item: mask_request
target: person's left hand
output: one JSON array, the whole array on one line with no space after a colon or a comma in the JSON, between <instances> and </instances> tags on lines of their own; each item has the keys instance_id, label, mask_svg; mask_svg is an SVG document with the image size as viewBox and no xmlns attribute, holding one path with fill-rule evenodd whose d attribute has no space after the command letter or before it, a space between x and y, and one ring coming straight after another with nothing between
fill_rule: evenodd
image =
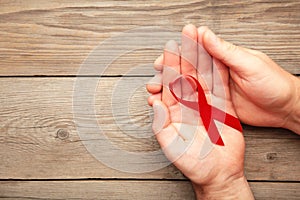
<instances>
[{"instance_id":1,"label":"person's left hand","mask_svg":"<svg viewBox=\"0 0 300 200\"><path fill-rule=\"evenodd\" d=\"M242 191L247 190L250 196L252 195L244 175L243 169L245 145L242 133L226 125L222 125L219 131L225 145L223 146L212 144L208 138L208 135L199 115L199 113L182 105L174 98L169 89L169 84L174 81L180 75L191 75L199 81L204 89L207 99L209 103L225 112L235 116L235 112L230 97L229 86L229 75L227 67L217 60L211 57L205 50L202 45L202 30L192 25L187 25L182 32L182 39L181 54L176 41L170 41L166 44L163 56L159 57L156 61L155 65L159 72L147 86L147 89L151 94L148 100L149 104L153 106L154 111L153 130L159 143L168 159L186 176L192 181L197 194L202 193L208 197L209 195L223 192L237 185L239 187L244 186ZM177 82L177 93L184 99L197 101L197 93L195 89L191 89L189 83L183 80ZM206 155L201 153L206 151Z\"/></svg>"}]
</instances>

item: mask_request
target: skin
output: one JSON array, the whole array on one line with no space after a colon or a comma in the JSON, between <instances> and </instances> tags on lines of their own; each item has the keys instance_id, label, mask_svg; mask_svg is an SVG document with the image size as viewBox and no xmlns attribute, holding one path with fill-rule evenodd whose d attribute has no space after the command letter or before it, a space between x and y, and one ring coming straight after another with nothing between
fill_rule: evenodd
<instances>
[{"instance_id":1,"label":"skin","mask_svg":"<svg viewBox=\"0 0 300 200\"><path fill-rule=\"evenodd\" d=\"M280 127L288 129L295 132L296 134L300 134L300 115L299 111L300 103L300 83L299 79L284 70L273 61L269 57L263 53L258 51L236 46L219 38L210 30L206 27L200 27L197 32L202 32L202 40L204 48L210 55L218 60L228 67L230 75L230 91L232 102L235 108L238 118L244 123L255 126L259 126ZM148 102L151 106L156 99L162 99L159 95L161 91L161 80L156 79L155 84L146 85L148 90L152 95L148 98ZM155 61L155 66L162 66L163 55ZM160 73L163 68L155 67Z\"/></svg>"},{"instance_id":2,"label":"skin","mask_svg":"<svg viewBox=\"0 0 300 200\"><path fill-rule=\"evenodd\" d=\"M226 146L214 145L206 157L199 158L199 152L207 142L207 133L197 113L179 104L170 93L168 85L180 75L191 75L198 79L205 91L207 99L210 104L238 117L243 122L251 125L260 126L283 127L300 134L299 126L300 120L300 80L285 71L264 54L260 52L236 46L219 38L206 27L197 28L191 24L183 27L181 52L175 41L170 41L166 44L164 52L155 62L154 67L158 72L147 86L147 90L152 94L148 99L148 103L153 106L154 110L153 130L166 155L174 164L180 170L191 180L198 199L254 199L243 172L245 144L242 133L227 126L222 127L221 136ZM197 93L184 81L179 86L181 98L196 100ZM185 143L187 147L181 148Z\"/></svg>"}]
</instances>

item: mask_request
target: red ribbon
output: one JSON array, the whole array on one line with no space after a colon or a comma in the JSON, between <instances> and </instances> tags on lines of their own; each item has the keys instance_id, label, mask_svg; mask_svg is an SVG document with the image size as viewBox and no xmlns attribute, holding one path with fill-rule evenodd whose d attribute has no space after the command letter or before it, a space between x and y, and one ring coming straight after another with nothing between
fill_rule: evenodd
<instances>
[{"instance_id":1,"label":"red ribbon","mask_svg":"<svg viewBox=\"0 0 300 200\"><path fill-rule=\"evenodd\" d=\"M176 100L182 104L194 110L198 111L203 122L205 128L212 143L222 146L224 146L224 143L218 130L214 121L214 119L219 121L241 132L242 132L242 127L239 120L235 117L219 109L208 104L206 98L204 91L200 83L192 76L189 75L185 77L191 78L191 80L195 83L197 87L198 97L198 102L185 100L181 98L178 97L174 92L173 88L174 84L178 79L177 79L173 82L169 84L170 91ZM189 84L193 85L189 80Z\"/></svg>"}]
</instances>

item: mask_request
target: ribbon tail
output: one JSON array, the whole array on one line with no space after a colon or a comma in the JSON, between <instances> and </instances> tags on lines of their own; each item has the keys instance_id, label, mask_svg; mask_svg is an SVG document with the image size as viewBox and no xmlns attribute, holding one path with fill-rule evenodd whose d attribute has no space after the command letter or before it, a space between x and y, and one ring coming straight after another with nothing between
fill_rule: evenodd
<instances>
[{"instance_id":1,"label":"ribbon tail","mask_svg":"<svg viewBox=\"0 0 300 200\"><path fill-rule=\"evenodd\" d=\"M224 146L224 143L219 132L215 123L212 117L212 111L213 107L207 104L206 105L201 107L200 110L200 115L202 119L203 124L205 128L212 143L222 146Z\"/></svg>"},{"instance_id":2,"label":"ribbon tail","mask_svg":"<svg viewBox=\"0 0 300 200\"><path fill-rule=\"evenodd\" d=\"M201 85L198 81L197 79L192 76L188 75L187 78L189 78L190 84L192 85L191 81L195 83L197 87L198 97L198 102L190 101L177 97L173 89L174 82L169 84L169 88L171 93L176 100L185 106L197 111L199 111L200 116L202 120L204 126L212 143L216 144L217 145L224 146L224 143L220 134L218 130L214 120L218 120L218 121L227 125L241 132L242 132L242 127L239 120L235 117L223 111L208 104L206 98L204 91Z\"/></svg>"},{"instance_id":3,"label":"ribbon tail","mask_svg":"<svg viewBox=\"0 0 300 200\"><path fill-rule=\"evenodd\" d=\"M215 107L213 107L213 118L239 131L242 132L243 130L240 122L239 119Z\"/></svg>"},{"instance_id":4,"label":"ribbon tail","mask_svg":"<svg viewBox=\"0 0 300 200\"><path fill-rule=\"evenodd\" d=\"M215 144L220 146L224 146L224 143L215 123L213 120L211 120L210 125L207 130L209 138L210 138L211 142Z\"/></svg>"}]
</instances>

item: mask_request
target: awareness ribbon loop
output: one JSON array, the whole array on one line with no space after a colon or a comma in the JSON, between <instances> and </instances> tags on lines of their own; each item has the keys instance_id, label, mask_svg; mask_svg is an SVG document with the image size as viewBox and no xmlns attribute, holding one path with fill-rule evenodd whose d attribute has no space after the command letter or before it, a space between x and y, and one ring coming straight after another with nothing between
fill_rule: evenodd
<instances>
[{"instance_id":1,"label":"awareness ribbon loop","mask_svg":"<svg viewBox=\"0 0 300 200\"><path fill-rule=\"evenodd\" d=\"M203 89L201 85L195 77L188 75L186 77L191 79L188 81L192 87L192 85L191 81L195 83L197 87L198 97L198 102L194 101L190 101L180 98L175 94L174 89L173 87L175 83L180 77L173 82L172 81L169 85L169 89L174 98L179 102L187 107L188 107L199 112L199 114L203 122L205 128L212 143L222 146L224 146L224 143L218 130L214 120L217 120L241 132L242 132L242 127L239 120L235 117L209 104L208 103Z\"/></svg>"}]
</instances>

